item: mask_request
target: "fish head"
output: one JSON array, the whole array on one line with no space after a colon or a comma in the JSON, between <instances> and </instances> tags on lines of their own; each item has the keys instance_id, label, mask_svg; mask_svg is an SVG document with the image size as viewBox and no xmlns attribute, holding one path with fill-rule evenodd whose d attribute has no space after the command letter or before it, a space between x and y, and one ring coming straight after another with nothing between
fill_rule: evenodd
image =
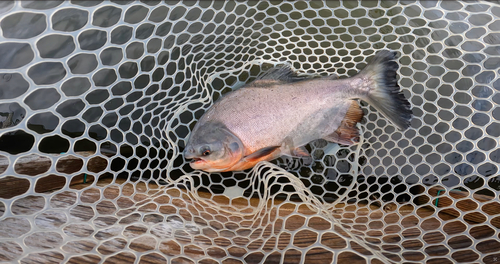
<instances>
[{"instance_id":1,"label":"fish head","mask_svg":"<svg viewBox=\"0 0 500 264\"><path fill-rule=\"evenodd\" d=\"M243 158L244 154L244 147L240 139L224 126L225 125L210 123L205 124L194 128L192 134L187 142L184 154L185 159L191 159L190 166L194 169L203 170L209 172L220 172L228 170L230 168Z\"/></svg>"}]
</instances>

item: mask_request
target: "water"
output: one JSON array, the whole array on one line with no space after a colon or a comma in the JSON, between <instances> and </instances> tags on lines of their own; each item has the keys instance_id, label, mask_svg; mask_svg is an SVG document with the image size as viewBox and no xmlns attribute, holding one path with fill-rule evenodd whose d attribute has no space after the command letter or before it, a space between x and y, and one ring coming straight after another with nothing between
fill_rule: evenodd
<instances>
[{"instance_id":1,"label":"water","mask_svg":"<svg viewBox=\"0 0 500 264\"><path fill-rule=\"evenodd\" d=\"M413 107L414 116L411 129L399 132L376 111L365 103L361 103L365 116L362 122L365 139L357 158L353 148L342 147L333 155L325 155L325 142L315 142L307 146L315 159L311 165L297 159L292 165L280 159L274 162L288 168L311 192L325 201L332 202L344 197L351 202L371 201L424 204L414 196L429 196L432 188L458 189L473 194L490 195L499 189L497 176L499 159L497 138L500 134L500 112L496 106L499 102L500 82L497 78L500 37L500 8L489 2L431 1L341 1L281 2L170 1L112 2L108 5L98 1L5 1L0 3L1 28L3 40L0 46L0 146L2 156L84 151L95 151L109 157L109 172L137 179L177 178L192 171L179 153L196 121L215 100L250 81L265 69L263 62L287 62L302 73L350 77L365 67L368 60L379 48L399 51L399 84ZM227 187L248 187L247 173L213 174L197 184L209 183L217 194ZM284 190L273 188L273 194ZM219 73L234 70L225 75Z\"/></svg>"}]
</instances>

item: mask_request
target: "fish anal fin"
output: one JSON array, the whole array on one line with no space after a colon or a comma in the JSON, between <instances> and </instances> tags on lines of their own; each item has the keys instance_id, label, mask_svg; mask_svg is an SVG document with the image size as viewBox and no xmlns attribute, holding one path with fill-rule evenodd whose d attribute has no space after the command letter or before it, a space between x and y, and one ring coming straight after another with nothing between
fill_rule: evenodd
<instances>
[{"instance_id":1,"label":"fish anal fin","mask_svg":"<svg viewBox=\"0 0 500 264\"><path fill-rule=\"evenodd\" d=\"M347 125L351 127L355 127L357 123L361 121L363 117L364 114L357 101L352 100L351 104L343 120L343 122Z\"/></svg>"},{"instance_id":2,"label":"fish anal fin","mask_svg":"<svg viewBox=\"0 0 500 264\"><path fill-rule=\"evenodd\" d=\"M244 157L244 160L247 162L254 162L268 159L264 159L271 154L276 150L280 148L282 146L269 146L271 147L266 147L258 150Z\"/></svg>"},{"instance_id":3,"label":"fish anal fin","mask_svg":"<svg viewBox=\"0 0 500 264\"><path fill-rule=\"evenodd\" d=\"M352 101L351 105L346 113L346 114L340 125L336 131L324 138L324 139L329 141L347 145L351 145L359 142L359 131L355 124L361 121L363 116L363 112L359 105L356 101Z\"/></svg>"}]
</instances>

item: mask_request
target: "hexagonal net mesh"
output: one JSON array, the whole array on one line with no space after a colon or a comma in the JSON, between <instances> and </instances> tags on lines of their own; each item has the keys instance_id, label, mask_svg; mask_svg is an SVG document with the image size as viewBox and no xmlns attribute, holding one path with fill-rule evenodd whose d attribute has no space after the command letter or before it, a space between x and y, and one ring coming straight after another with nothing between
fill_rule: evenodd
<instances>
[{"instance_id":1,"label":"hexagonal net mesh","mask_svg":"<svg viewBox=\"0 0 500 264\"><path fill-rule=\"evenodd\" d=\"M456 1L312 1L308 2L226 1L60 1L0 1L0 261L26 263L301 263L375 263L408 262L443 263L468 262L498 263L500 259L500 214L498 165L500 161L500 82L497 75L500 64L500 5L492 2ZM246 84L273 64L288 63L301 73L347 77L355 75L381 48L399 51L399 84L412 105L414 116L410 129L401 132L363 101L362 143L349 147L332 145L320 140L307 145L314 159L313 163L280 159L259 164L247 172L213 173L192 170L181 154L191 129L208 107L222 95Z\"/></svg>"}]
</instances>

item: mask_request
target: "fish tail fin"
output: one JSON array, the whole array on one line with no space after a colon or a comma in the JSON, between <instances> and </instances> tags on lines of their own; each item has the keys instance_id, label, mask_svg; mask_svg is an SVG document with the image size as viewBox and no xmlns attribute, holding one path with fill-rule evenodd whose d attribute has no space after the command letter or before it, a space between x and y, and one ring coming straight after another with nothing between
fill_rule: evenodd
<instances>
[{"instance_id":1,"label":"fish tail fin","mask_svg":"<svg viewBox=\"0 0 500 264\"><path fill-rule=\"evenodd\" d=\"M366 76L372 83L369 92L364 96L359 98L366 101L380 112L394 124L402 130L409 128L412 115L411 106L408 100L404 96L397 82L396 73L399 66L394 60L396 57L396 53L387 50L383 50L378 52L369 64L360 72L360 76Z\"/></svg>"}]
</instances>

